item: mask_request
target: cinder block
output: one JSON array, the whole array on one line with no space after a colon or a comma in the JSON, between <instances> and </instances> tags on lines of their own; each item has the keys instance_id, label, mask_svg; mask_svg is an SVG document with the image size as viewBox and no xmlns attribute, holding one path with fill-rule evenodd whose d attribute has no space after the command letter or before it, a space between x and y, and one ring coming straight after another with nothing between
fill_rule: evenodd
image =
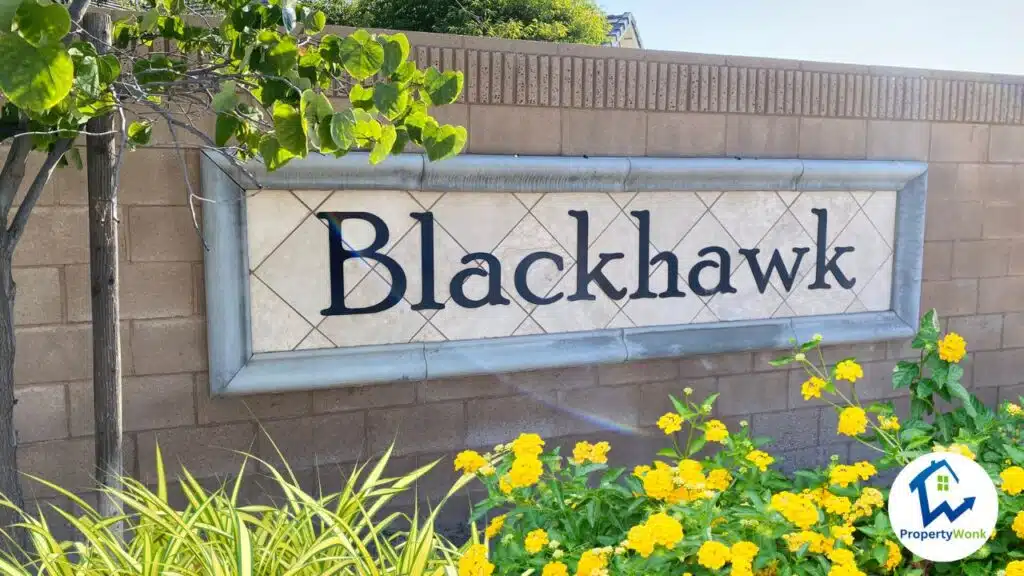
<instances>
[{"instance_id":1,"label":"cinder block","mask_svg":"<svg viewBox=\"0 0 1024 576\"><path fill-rule=\"evenodd\" d=\"M474 104L469 109L470 117L468 147L470 153L489 154L558 155L561 151L562 142L561 131L561 108L548 108Z\"/></svg>"},{"instance_id":2,"label":"cinder block","mask_svg":"<svg viewBox=\"0 0 1024 576\"><path fill-rule=\"evenodd\" d=\"M974 384L975 388L998 387L1009 387L1021 385L1024 381L1024 355L1019 349L1009 349L1007 350L981 351L972 355L972 364L974 368Z\"/></svg>"},{"instance_id":3,"label":"cinder block","mask_svg":"<svg viewBox=\"0 0 1024 576\"><path fill-rule=\"evenodd\" d=\"M967 340L968 349L972 351L999 349L1001 345L1003 326L1003 316L999 314L990 314L977 316L955 317L949 319L949 330L958 333Z\"/></svg>"},{"instance_id":4,"label":"cinder block","mask_svg":"<svg viewBox=\"0 0 1024 576\"><path fill-rule=\"evenodd\" d=\"M192 292L192 264L185 262L140 263L122 262L119 267L120 285L120 311L122 319L177 317L189 316L193 313ZM65 270L68 299L68 317L71 322L91 321L91 299L89 265L69 265Z\"/></svg>"},{"instance_id":5,"label":"cinder block","mask_svg":"<svg viewBox=\"0 0 1024 576\"><path fill-rule=\"evenodd\" d=\"M985 202L983 217L983 236L990 239L999 238L1019 238L1024 237L1024 227L1020 226L1024 218L1024 202Z\"/></svg>"},{"instance_id":6,"label":"cinder block","mask_svg":"<svg viewBox=\"0 0 1024 576\"><path fill-rule=\"evenodd\" d=\"M728 115L726 123L726 154L730 156L739 156L769 158L774 157L789 158L797 156L799 148L799 119L794 117L741 115Z\"/></svg>"},{"instance_id":7,"label":"cinder block","mask_svg":"<svg viewBox=\"0 0 1024 576\"><path fill-rule=\"evenodd\" d=\"M129 224L131 229L130 258L133 262L160 261L174 261L189 262L201 260L202 252L199 234L195 229L192 216L188 207L148 207L136 206L128 209ZM201 221L197 213L197 220Z\"/></svg>"},{"instance_id":8,"label":"cinder block","mask_svg":"<svg viewBox=\"0 0 1024 576\"><path fill-rule=\"evenodd\" d=\"M769 445L770 451L787 451L810 447L818 444L819 434L820 408L805 408L781 412L754 414L752 420L752 431L753 435L771 437L772 441Z\"/></svg>"},{"instance_id":9,"label":"cinder block","mask_svg":"<svg viewBox=\"0 0 1024 576\"><path fill-rule=\"evenodd\" d=\"M592 155L609 155L642 156L646 153L646 145L647 121L645 112L622 110L592 110L564 108L561 113L562 154L567 156Z\"/></svg>"},{"instance_id":10,"label":"cinder block","mask_svg":"<svg viewBox=\"0 0 1024 576\"><path fill-rule=\"evenodd\" d=\"M466 420L463 402L446 402L407 407L383 409L370 411L367 415L367 444L368 456L373 457L382 453L394 441L396 455L453 450L459 449L464 445L466 437Z\"/></svg>"},{"instance_id":11,"label":"cinder block","mask_svg":"<svg viewBox=\"0 0 1024 576\"><path fill-rule=\"evenodd\" d=\"M988 164L982 166L981 175L981 198L986 201L1005 202L1016 202L1022 199L1022 186L1024 186L1024 172L1019 165L1004 165Z\"/></svg>"},{"instance_id":12,"label":"cinder block","mask_svg":"<svg viewBox=\"0 0 1024 576\"><path fill-rule=\"evenodd\" d=\"M515 389L509 382L505 381L505 375L485 375L435 380L429 380L417 383L417 397L422 402L429 402L495 396L507 396L515 394Z\"/></svg>"},{"instance_id":13,"label":"cinder block","mask_svg":"<svg viewBox=\"0 0 1024 576\"><path fill-rule=\"evenodd\" d=\"M92 352L91 326L84 324L71 325L37 326L16 329L17 351L14 368L16 384L23 384L66 381L91 378Z\"/></svg>"},{"instance_id":14,"label":"cinder block","mask_svg":"<svg viewBox=\"0 0 1024 576\"><path fill-rule=\"evenodd\" d=\"M827 466L832 456L837 456L842 462L848 459L850 443L838 442L824 446L810 447L777 454L778 460L774 467L784 474L791 474L798 470L804 470Z\"/></svg>"},{"instance_id":15,"label":"cinder block","mask_svg":"<svg viewBox=\"0 0 1024 576\"><path fill-rule=\"evenodd\" d=\"M1020 405L1022 402L1021 398L1024 397L1024 386L1011 386L1007 387L1003 387L999 388L998 402L1011 402Z\"/></svg>"},{"instance_id":16,"label":"cinder block","mask_svg":"<svg viewBox=\"0 0 1024 576\"><path fill-rule=\"evenodd\" d=\"M940 281L922 282L922 310L934 308L942 315L965 315L974 314L978 309L978 280L968 279Z\"/></svg>"},{"instance_id":17,"label":"cinder block","mask_svg":"<svg viewBox=\"0 0 1024 576\"><path fill-rule=\"evenodd\" d=\"M19 443L26 443L64 438L68 436L67 401L65 384L20 387L15 390L16 405L14 412L14 422Z\"/></svg>"},{"instance_id":18,"label":"cinder block","mask_svg":"<svg viewBox=\"0 0 1024 576\"><path fill-rule=\"evenodd\" d=\"M177 149L147 147L126 153L121 166L119 201L122 206L143 205L170 205L183 206L188 204L188 188L185 183L188 178L194 192L201 195L199 173L199 149L182 149L180 156ZM59 203L66 205L88 205L86 173L83 169L79 174L71 173L61 174L55 181Z\"/></svg>"},{"instance_id":19,"label":"cinder block","mask_svg":"<svg viewBox=\"0 0 1024 576\"><path fill-rule=\"evenodd\" d=\"M1007 348L1013 348L1024 347L1024 313L1019 312L1005 314L1003 328L1002 347Z\"/></svg>"},{"instance_id":20,"label":"cinder block","mask_svg":"<svg viewBox=\"0 0 1024 576\"><path fill-rule=\"evenodd\" d=\"M694 391L689 397L692 402L699 403L718 391L717 380L712 377L696 379L647 383L640 385L640 410L639 425L643 427L655 426L657 421L664 413L676 411L669 396L671 395L682 401L686 397L685 388L690 388ZM717 415L719 411L717 402L712 413Z\"/></svg>"},{"instance_id":21,"label":"cinder block","mask_svg":"<svg viewBox=\"0 0 1024 576\"><path fill-rule=\"evenodd\" d=\"M980 124L940 123L933 123L931 127L931 138L929 159L934 162L986 162L989 139L989 126Z\"/></svg>"},{"instance_id":22,"label":"cinder block","mask_svg":"<svg viewBox=\"0 0 1024 576\"><path fill-rule=\"evenodd\" d=\"M983 220L983 204L979 202L929 202L927 209L926 240L930 241L947 240L965 240L978 239L982 238Z\"/></svg>"},{"instance_id":23,"label":"cinder block","mask_svg":"<svg viewBox=\"0 0 1024 576\"><path fill-rule=\"evenodd\" d=\"M717 114L677 113L648 113L647 118L647 156L722 156L726 150L726 116Z\"/></svg>"},{"instance_id":24,"label":"cinder block","mask_svg":"<svg viewBox=\"0 0 1024 576\"><path fill-rule=\"evenodd\" d=\"M272 418L290 418L312 413L312 392L294 392L275 394L248 395L243 397L211 397L207 373L196 374L197 419L202 424L264 420Z\"/></svg>"},{"instance_id":25,"label":"cinder block","mask_svg":"<svg viewBox=\"0 0 1024 576\"><path fill-rule=\"evenodd\" d=\"M928 159L930 136L930 122L917 122L878 120L870 120L867 126L867 158L873 159L914 160L924 161Z\"/></svg>"},{"instance_id":26,"label":"cinder block","mask_svg":"<svg viewBox=\"0 0 1024 576\"><path fill-rule=\"evenodd\" d=\"M606 387L590 390L573 390L559 392L559 406L562 410L560 421L559 435L574 434L583 434L612 429L634 429L639 423L640 399L640 388L634 384L625 386Z\"/></svg>"},{"instance_id":27,"label":"cinder block","mask_svg":"<svg viewBox=\"0 0 1024 576\"><path fill-rule=\"evenodd\" d=\"M372 384L364 386L349 386L324 390L317 390L313 392L313 410L316 413L337 412L369 408L375 408L411 404L416 401L416 384L411 382L388 383Z\"/></svg>"},{"instance_id":28,"label":"cinder block","mask_svg":"<svg viewBox=\"0 0 1024 576\"><path fill-rule=\"evenodd\" d=\"M12 273L17 290L15 302L14 321L16 325L61 323L62 302L60 277L58 268L13 268Z\"/></svg>"},{"instance_id":29,"label":"cinder block","mask_svg":"<svg viewBox=\"0 0 1024 576\"><path fill-rule=\"evenodd\" d=\"M719 378L719 390L721 394L718 400L719 412L724 416L778 411L787 409L787 374L782 372L773 372L754 375L743 375L727 376Z\"/></svg>"},{"instance_id":30,"label":"cinder block","mask_svg":"<svg viewBox=\"0 0 1024 576\"><path fill-rule=\"evenodd\" d=\"M137 377L125 377L122 382L124 428L127 432L196 425L194 390L195 385L191 374L172 374L168 375ZM70 383L70 394L72 434L76 436L94 434L93 387L91 381Z\"/></svg>"},{"instance_id":31,"label":"cinder block","mask_svg":"<svg viewBox=\"0 0 1024 576\"><path fill-rule=\"evenodd\" d=\"M981 240L979 241L963 241L954 243L952 274L953 278L976 278L1005 276L1008 271L1011 249L1011 242L1004 240Z\"/></svg>"},{"instance_id":32,"label":"cinder block","mask_svg":"<svg viewBox=\"0 0 1024 576\"><path fill-rule=\"evenodd\" d=\"M88 233L88 217L86 208L55 207L37 206L28 221L23 235L14 253L14 266L34 266L58 264L85 263L89 262Z\"/></svg>"},{"instance_id":33,"label":"cinder block","mask_svg":"<svg viewBox=\"0 0 1024 576\"><path fill-rule=\"evenodd\" d=\"M205 333L205 322L203 318L191 317L190 318L157 320L141 320L133 322L132 334L133 362L135 374L142 375L205 371L207 363L207 353Z\"/></svg>"},{"instance_id":34,"label":"cinder block","mask_svg":"<svg viewBox=\"0 0 1024 576\"><path fill-rule=\"evenodd\" d=\"M194 310L195 315L205 316L206 312L206 308L205 303L206 299L205 286L205 271L202 263L193 263L193 270L192 274L194 286L193 294Z\"/></svg>"},{"instance_id":35,"label":"cinder block","mask_svg":"<svg viewBox=\"0 0 1024 576\"><path fill-rule=\"evenodd\" d=\"M1008 273L1011 275L1019 275L1024 274L1024 241L1020 240L1014 240L1009 244L1011 245L1010 254L1010 259L1008 267Z\"/></svg>"},{"instance_id":36,"label":"cinder block","mask_svg":"<svg viewBox=\"0 0 1024 576\"><path fill-rule=\"evenodd\" d=\"M928 198L930 202L967 201L979 201L985 199L982 174L987 165L972 163L942 163L930 162L928 170Z\"/></svg>"},{"instance_id":37,"label":"cinder block","mask_svg":"<svg viewBox=\"0 0 1024 576\"><path fill-rule=\"evenodd\" d=\"M800 118L800 132L799 155L803 158L826 158L863 159L866 155L866 121L857 119L807 118Z\"/></svg>"},{"instance_id":38,"label":"cinder block","mask_svg":"<svg viewBox=\"0 0 1024 576\"><path fill-rule=\"evenodd\" d=\"M139 478L146 483L156 482L156 448L158 442L168 476L177 475L183 466L198 479L237 474L244 457L239 454L255 454L255 428L253 424L244 423L205 427L178 428L138 433L139 467Z\"/></svg>"},{"instance_id":39,"label":"cinder block","mask_svg":"<svg viewBox=\"0 0 1024 576\"><path fill-rule=\"evenodd\" d=\"M679 373L682 378L699 378L714 375L739 374L748 372L752 369L753 356L749 353L733 353L728 354L704 355L684 358L679 361Z\"/></svg>"},{"instance_id":40,"label":"cinder block","mask_svg":"<svg viewBox=\"0 0 1024 576\"><path fill-rule=\"evenodd\" d=\"M45 154L41 152L31 151L28 155L25 165L25 174L13 201L13 206L18 206L22 203L27 192L42 165L45 160ZM52 175L50 181L45 185L36 203L36 206L51 206L55 201ZM0 157L6 159L10 149L8 141L4 146L0 147ZM66 171L68 169L57 169L55 174Z\"/></svg>"},{"instance_id":41,"label":"cinder block","mask_svg":"<svg viewBox=\"0 0 1024 576\"><path fill-rule=\"evenodd\" d=\"M678 363L674 360L661 360L635 361L626 363L598 365L598 381L601 386L634 383L656 382L676 379L679 374Z\"/></svg>"},{"instance_id":42,"label":"cinder block","mask_svg":"<svg viewBox=\"0 0 1024 576\"><path fill-rule=\"evenodd\" d=\"M922 277L924 281L933 280L948 280L952 278L953 242L947 241L941 242L926 242L925 244Z\"/></svg>"},{"instance_id":43,"label":"cinder block","mask_svg":"<svg viewBox=\"0 0 1024 576\"><path fill-rule=\"evenodd\" d=\"M1013 277L991 278L984 278L980 280L980 293L978 307L978 312L983 313L1024 311L1024 277L1014 276Z\"/></svg>"},{"instance_id":44,"label":"cinder block","mask_svg":"<svg viewBox=\"0 0 1024 576\"><path fill-rule=\"evenodd\" d=\"M468 423L467 446L489 448L499 443L505 443L514 439L521 433L530 432L539 434L543 437L556 437L560 430L560 419L564 417L557 405L557 400L554 394L531 394L521 396L486 399L470 400L467 405Z\"/></svg>"},{"instance_id":45,"label":"cinder block","mask_svg":"<svg viewBox=\"0 0 1024 576\"><path fill-rule=\"evenodd\" d=\"M988 158L990 162L1024 162L1024 128L1017 126L998 126L991 126L991 135Z\"/></svg>"},{"instance_id":46,"label":"cinder block","mask_svg":"<svg viewBox=\"0 0 1024 576\"><path fill-rule=\"evenodd\" d=\"M78 491L94 488L95 484L95 471L94 442L92 438L64 439L20 445L18 452L19 467L21 472L34 476L55 484L67 490ZM24 480L22 486L26 499L53 496L57 493L51 489L31 480Z\"/></svg>"},{"instance_id":47,"label":"cinder block","mask_svg":"<svg viewBox=\"0 0 1024 576\"><path fill-rule=\"evenodd\" d=\"M501 381L510 385L513 389L522 393L528 393L577 388L593 387L597 385L597 369L593 366L569 367L568 368L530 371L498 375Z\"/></svg>"},{"instance_id":48,"label":"cinder block","mask_svg":"<svg viewBox=\"0 0 1024 576\"><path fill-rule=\"evenodd\" d=\"M280 462L279 451L289 466L298 469L324 464L332 464L355 461L364 457L365 413L361 412L348 413L265 422L259 434L258 451L259 456L276 467Z\"/></svg>"}]
</instances>

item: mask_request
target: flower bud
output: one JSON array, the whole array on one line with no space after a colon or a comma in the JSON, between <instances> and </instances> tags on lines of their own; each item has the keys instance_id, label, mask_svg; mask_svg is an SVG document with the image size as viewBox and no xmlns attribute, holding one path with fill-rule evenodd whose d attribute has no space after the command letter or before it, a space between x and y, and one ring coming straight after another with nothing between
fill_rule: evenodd
<instances>
[{"instance_id":1,"label":"flower bud","mask_svg":"<svg viewBox=\"0 0 1024 576\"><path fill-rule=\"evenodd\" d=\"M806 360L806 356L805 354L801 352L802 353L797 353L794 357L795 361L801 362Z\"/></svg>"},{"instance_id":2,"label":"flower bud","mask_svg":"<svg viewBox=\"0 0 1024 576\"><path fill-rule=\"evenodd\" d=\"M686 387L685 389L684 387L684 394L688 396L693 394L694 390L690 387Z\"/></svg>"}]
</instances>

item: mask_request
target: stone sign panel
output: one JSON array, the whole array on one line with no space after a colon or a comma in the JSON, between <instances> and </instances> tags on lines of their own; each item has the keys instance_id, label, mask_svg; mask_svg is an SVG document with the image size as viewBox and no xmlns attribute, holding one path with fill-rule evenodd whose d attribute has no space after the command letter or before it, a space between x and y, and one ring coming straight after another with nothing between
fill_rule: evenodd
<instances>
[{"instance_id":1,"label":"stone sign panel","mask_svg":"<svg viewBox=\"0 0 1024 576\"><path fill-rule=\"evenodd\" d=\"M203 184L214 197L238 196L206 212L207 226L221 238L207 258L212 370L230 365L214 386L217 393L250 392L383 380L485 372L778 346L810 329L850 340L893 338L909 331L916 316L923 228L924 168L916 163L467 157L416 168L405 157L371 168L347 159L312 159L276 173L258 175L260 187L245 184L242 173L223 160L206 159ZM213 339L219 333L232 342L230 363Z\"/></svg>"}]
</instances>

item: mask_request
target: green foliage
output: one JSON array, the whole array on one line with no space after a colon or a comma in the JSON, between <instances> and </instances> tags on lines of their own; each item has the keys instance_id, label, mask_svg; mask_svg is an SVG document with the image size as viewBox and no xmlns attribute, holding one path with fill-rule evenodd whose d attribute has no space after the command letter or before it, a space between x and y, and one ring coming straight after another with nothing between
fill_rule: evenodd
<instances>
[{"instance_id":1,"label":"green foliage","mask_svg":"<svg viewBox=\"0 0 1024 576\"><path fill-rule=\"evenodd\" d=\"M54 506L53 513L73 528L80 542L60 541L43 515L23 514L23 524L33 537L26 558L0 557L0 573L4 576L75 576L184 574L238 576L322 575L357 576L376 574L419 576L443 576L456 561L458 550L435 533L432 526L441 505L466 482L457 483L434 511L424 518L383 512L393 499L409 490L436 462L395 478L385 474L391 453L389 449L376 464L360 466L348 474L340 491L320 496L305 492L287 464L282 469L249 456L234 480L208 491L184 468L178 479L185 503L176 505L170 497L163 463L158 447L156 463L157 484L154 490L131 478L125 478L123 491L106 490L103 496L115 499L125 511L121 517L105 518L76 495L44 481L38 480L70 500L81 512L74 514ZM272 490L265 495L273 504L244 504L240 497L244 483L252 477L245 469L256 464L264 468L260 475L269 478ZM110 529L115 522L122 522L130 539L122 542Z\"/></svg>"},{"instance_id":2,"label":"green foliage","mask_svg":"<svg viewBox=\"0 0 1024 576\"><path fill-rule=\"evenodd\" d=\"M433 0L429 2L414 0L321 0L313 5L325 11L329 22L351 26L497 37L515 39L588 44L600 44L606 40L609 29L605 14L594 0Z\"/></svg>"}]
</instances>

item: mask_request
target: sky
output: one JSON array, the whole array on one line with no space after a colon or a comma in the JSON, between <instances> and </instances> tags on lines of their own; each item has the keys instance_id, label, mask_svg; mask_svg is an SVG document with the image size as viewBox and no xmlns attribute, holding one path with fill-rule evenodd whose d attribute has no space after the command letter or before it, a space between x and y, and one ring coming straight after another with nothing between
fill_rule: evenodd
<instances>
[{"instance_id":1,"label":"sky","mask_svg":"<svg viewBox=\"0 0 1024 576\"><path fill-rule=\"evenodd\" d=\"M1024 74L1024 0L596 0L609 13L633 12L645 48L650 49L922 68L1012 74Z\"/></svg>"}]
</instances>

